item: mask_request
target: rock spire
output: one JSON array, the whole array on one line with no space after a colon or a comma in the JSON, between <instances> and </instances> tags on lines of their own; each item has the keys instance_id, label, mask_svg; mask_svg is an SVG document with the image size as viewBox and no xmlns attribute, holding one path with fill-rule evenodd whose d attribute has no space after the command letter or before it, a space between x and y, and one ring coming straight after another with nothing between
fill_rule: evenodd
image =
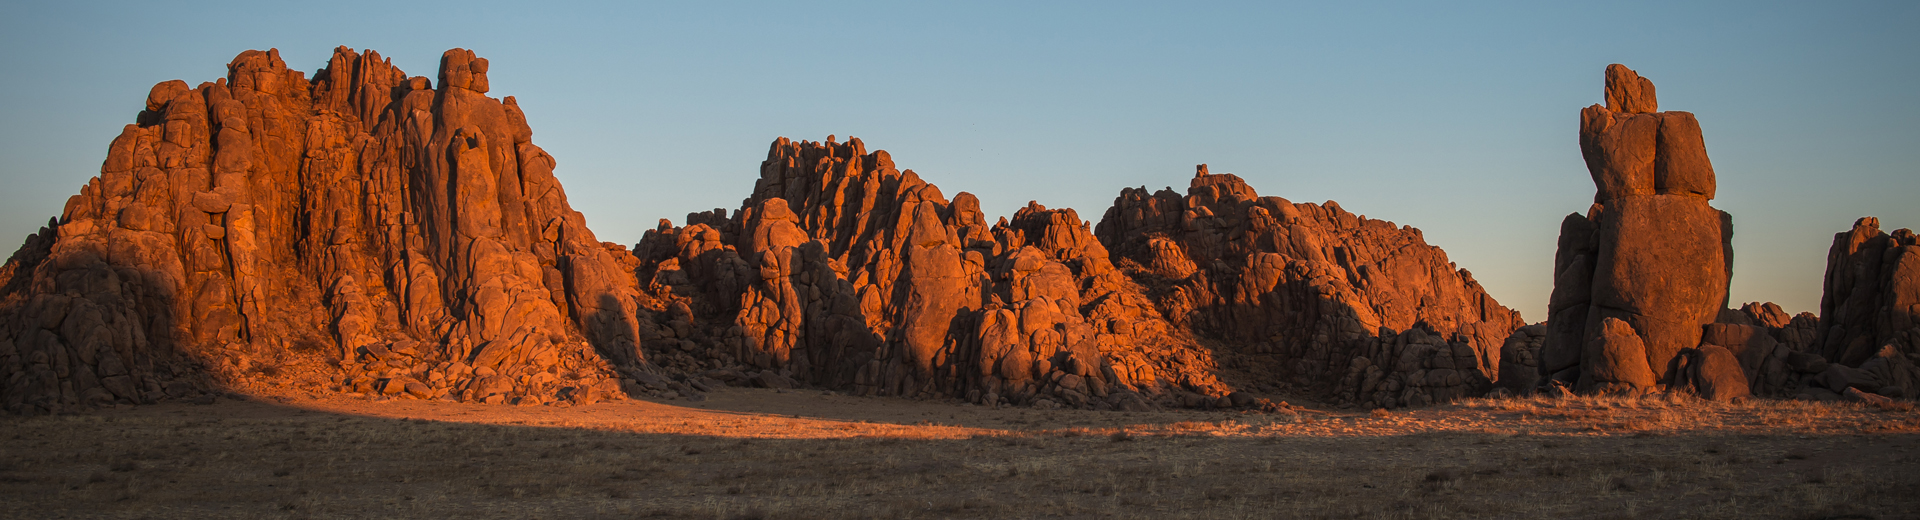
<instances>
[{"instance_id":1,"label":"rock spire","mask_svg":"<svg viewBox=\"0 0 1920 520\"><path fill-rule=\"evenodd\" d=\"M1563 219L1554 268L1555 284L1550 302L1549 331L1538 362L1543 377L1586 391L1644 392L1666 377L1669 363L1681 351L1701 344L1703 326L1714 322L1726 305L1731 269L1732 216L1709 206L1717 185L1696 118L1690 112L1658 112L1652 83L1618 63L1606 69L1605 105L1593 105L1581 111L1579 143L1596 188L1595 202L1585 214L1574 213Z\"/></svg>"}]
</instances>

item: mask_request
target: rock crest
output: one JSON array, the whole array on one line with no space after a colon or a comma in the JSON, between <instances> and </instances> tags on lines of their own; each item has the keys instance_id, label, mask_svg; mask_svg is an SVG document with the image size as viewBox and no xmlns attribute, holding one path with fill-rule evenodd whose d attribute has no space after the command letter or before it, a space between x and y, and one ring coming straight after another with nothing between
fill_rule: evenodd
<instances>
[{"instance_id":1,"label":"rock crest","mask_svg":"<svg viewBox=\"0 0 1920 520\"><path fill-rule=\"evenodd\" d=\"M1497 304L1465 270L1455 268L1440 249L1426 244L1419 230L1348 213L1333 202L1297 204L1280 197L1263 197L1234 174L1213 174L1199 164L1185 196L1168 189L1150 193L1144 188L1124 188L1100 223L1095 233L1115 256L1119 267L1140 282L1172 323L1224 347L1230 366L1352 404L1389 407L1430 403L1484 393L1500 375L1502 347L1512 338L1523 345L1530 341L1518 313Z\"/></svg>"},{"instance_id":2,"label":"rock crest","mask_svg":"<svg viewBox=\"0 0 1920 520\"><path fill-rule=\"evenodd\" d=\"M643 338L678 338L680 348L653 356L662 365L688 373L707 372L717 378L742 380L737 365L790 376L806 383L868 395L956 397L979 403L1054 404L1103 409L1147 409L1149 400L1169 405L1226 403L1226 387L1214 379L1212 355L1163 320L1139 289L1112 266L1105 249L1072 210L1050 210L1035 203L989 227L974 196L963 192L950 199L910 170L899 170L885 151L868 151L858 138L840 144L830 137L824 142L775 140L752 194L734 214L722 209L689 215L685 227L664 222L634 247L650 289L678 310L642 329Z\"/></svg>"}]
</instances>

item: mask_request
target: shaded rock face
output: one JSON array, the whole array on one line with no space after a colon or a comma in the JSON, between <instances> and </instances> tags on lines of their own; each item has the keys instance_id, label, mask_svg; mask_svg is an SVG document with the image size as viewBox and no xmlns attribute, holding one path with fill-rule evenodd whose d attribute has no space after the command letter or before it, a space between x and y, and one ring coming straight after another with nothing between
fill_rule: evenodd
<instances>
[{"instance_id":1,"label":"shaded rock face","mask_svg":"<svg viewBox=\"0 0 1920 520\"><path fill-rule=\"evenodd\" d=\"M670 339L679 347L653 354L661 365L687 372L705 371L720 379L737 378L737 365L787 375L807 383L869 395L960 397L985 404L1050 402L1084 408L1141 409L1152 399L1164 404L1222 403L1228 389L1214 379L1212 355L1165 322L1133 283L1111 266L1105 249L1072 210L1051 210L1034 204L988 227L975 197L963 192L950 199L910 170L899 170L885 151L868 151L858 138L839 144L831 137L824 142L777 140L772 145L753 193L736 213L718 210L690 215L682 228L664 221L634 248L641 260L639 275L670 310L643 325L642 337Z\"/></svg>"},{"instance_id":2,"label":"shaded rock face","mask_svg":"<svg viewBox=\"0 0 1920 520\"><path fill-rule=\"evenodd\" d=\"M1596 187L1595 202L1585 215L1575 213L1563 220L1555 262L1555 284L1549 307L1549 329L1539 365L1543 377L1574 386L1579 391L1645 391L1652 386L1650 380L1608 380L1606 374L1639 372L1643 366L1623 367L1617 363L1641 364L1659 380L1665 379L1669 361L1683 349L1699 346L1703 325L1714 322L1726 305L1731 259L1731 216L1710 206L1716 183L1695 116L1685 112L1657 112L1652 83L1618 64L1607 67L1606 105L1592 105L1581 112L1580 145ZM1596 351L1590 347L1608 335L1607 319L1617 319L1641 338L1645 358L1637 363L1611 350ZM1626 345L1609 339L1606 345Z\"/></svg>"},{"instance_id":3,"label":"shaded rock face","mask_svg":"<svg viewBox=\"0 0 1920 520\"><path fill-rule=\"evenodd\" d=\"M1231 367L1350 403L1387 407L1428 403L1485 392L1499 375L1501 348L1522 324L1519 314L1496 303L1465 270L1457 269L1439 248L1426 244L1418 230L1351 214L1335 204L1295 204L1281 197L1261 196L1235 174L1211 174L1200 164L1184 196L1171 190L1124 189L1095 231L1121 268L1142 284L1171 323L1222 345Z\"/></svg>"},{"instance_id":4,"label":"shaded rock face","mask_svg":"<svg viewBox=\"0 0 1920 520\"><path fill-rule=\"evenodd\" d=\"M228 77L191 87L178 79L154 86L137 121L112 142L100 174L69 200L61 216L27 242L5 265L4 307L0 307L0 401L13 412L47 412L114 402L144 402L196 394L219 380L235 386L266 379L353 391L491 401L585 399L604 393L615 367L641 366L635 317L640 295L630 274L634 261L620 246L597 242L552 175L555 160L531 142L531 132L513 98L488 98L487 61L459 48L443 54L438 79L410 77L370 50L364 54L342 47L311 80L282 63L277 51L246 51L230 62Z\"/></svg>"},{"instance_id":5,"label":"shaded rock face","mask_svg":"<svg viewBox=\"0 0 1920 520\"><path fill-rule=\"evenodd\" d=\"M1815 330L1818 320L1811 312L1789 317L1776 304L1752 302L1739 309L1723 311L1716 323L1705 326L1700 347L1714 346L1725 349L1737 360L1752 395L1772 397L1791 397L1805 387L1807 378L1825 369L1825 362L1809 363L1809 359L1818 357L1815 347ZM1679 389L1685 390L1685 380L1681 378Z\"/></svg>"},{"instance_id":6,"label":"shaded rock face","mask_svg":"<svg viewBox=\"0 0 1920 520\"><path fill-rule=\"evenodd\" d=\"M1920 397L1920 241L1908 228L1882 233L1877 218L1865 217L1857 220L1851 230L1837 234L1829 255L1824 280L1820 319L1797 336L1806 340L1795 345L1762 375L1778 381L1775 395L1814 398L1835 398L1867 394L1908 399Z\"/></svg>"},{"instance_id":7,"label":"shaded rock face","mask_svg":"<svg viewBox=\"0 0 1920 520\"><path fill-rule=\"evenodd\" d=\"M1668 391L1686 391L1712 401L1733 401L1751 396L1750 385L1742 364L1729 349L1715 345L1707 344L1696 348L1683 349L1672 358L1666 371Z\"/></svg>"},{"instance_id":8,"label":"shaded rock face","mask_svg":"<svg viewBox=\"0 0 1920 520\"><path fill-rule=\"evenodd\" d=\"M1890 234L1880 230L1878 218L1865 217L1856 221L1851 230L1836 234L1829 254L1824 278L1818 339L1819 351L1827 360L1853 367L1859 366L1886 345L1904 353L1920 353L1920 239L1909 229L1898 229Z\"/></svg>"}]
</instances>

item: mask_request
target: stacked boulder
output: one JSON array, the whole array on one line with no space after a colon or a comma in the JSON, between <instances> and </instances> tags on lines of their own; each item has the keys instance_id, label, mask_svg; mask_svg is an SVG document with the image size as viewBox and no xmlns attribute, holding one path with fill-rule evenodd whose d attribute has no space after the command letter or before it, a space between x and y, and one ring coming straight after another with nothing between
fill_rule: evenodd
<instances>
[{"instance_id":1,"label":"stacked boulder","mask_svg":"<svg viewBox=\"0 0 1920 520\"><path fill-rule=\"evenodd\" d=\"M1773 397L1792 397L1803 389L1814 368L1824 369L1824 363L1813 363L1816 325L1819 321L1811 312L1789 317L1777 304L1752 302L1739 309L1722 311L1716 322L1705 326L1701 340L1703 346L1715 346L1734 356L1750 395ZM1689 382L1683 377L1680 385L1684 390ZM1713 396L1734 395L1714 392ZM1723 374L1723 378L1732 379L1732 374Z\"/></svg>"},{"instance_id":2,"label":"stacked boulder","mask_svg":"<svg viewBox=\"0 0 1920 520\"><path fill-rule=\"evenodd\" d=\"M1720 349L1701 345L1703 327L1716 321L1725 306L1731 269L1731 216L1710 206L1716 183L1696 119L1688 112L1658 112L1653 83L1618 63L1606 69L1605 105L1592 105L1581 112L1580 145L1598 192L1586 215L1575 213L1563 219L1554 268L1555 285L1549 305L1548 331L1537 363L1543 379L1586 392L1642 393L1652 389L1669 375L1671 361L1685 349ZM1716 350L1701 357L1709 361L1729 359Z\"/></svg>"},{"instance_id":3,"label":"stacked boulder","mask_svg":"<svg viewBox=\"0 0 1920 520\"><path fill-rule=\"evenodd\" d=\"M1861 218L1850 231L1837 234L1829 254L1820 317L1807 313L1790 317L1773 303L1750 303L1737 310L1726 307L1732 260L1730 216L1709 206L1716 183L1695 118L1686 112L1658 112L1652 83L1617 63L1606 71L1606 105L1593 105L1581 112L1581 147L1597 188L1596 201L1586 214L1570 214L1562 223L1547 334L1537 357L1542 386L1563 386L1580 392L1636 394L1659 390L1691 393L1713 400L1731 400L1751 395L1826 400L1877 400L1914 396L1920 386L1920 281L1920 250L1911 231L1880 232L1877 218Z\"/></svg>"},{"instance_id":4,"label":"stacked boulder","mask_svg":"<svg viewBox=\"0 0 1920 520\"><path fill-rule=\"evenodd\" d=\"M1174 325L1220 345L1225 363L1262 381L1273 381L1349 404L1387 407L1425 404L1485 393L1500 376L1502 347L1511 340L1526 344L1540 333L1521 333L1521 315L1498 304L1466 271L1453 265L1439 248L1426 244L1419 230L1348 213L1335 202L1297 204L1280 197L1262 196L1234 174L1212 174L1200 164L1184 196L1170 189L1125 188L1106 212L1095 233L1123 270L1150 290L1148 294Z\"/></svg>"},{"instance_id":5,"label":"stacked boulder","mask_svg":"<svg viewBox=\"0 0 1920 520\"><path fill-rule=\"evenodd\" d=\"M1105 249L1072 210L1050 210L1034 204L988 227L975 197L963 192L950 199L910 170L899 170L885 151L868 151L858 138L840 144L830 137L824 142L775 140L752 194L735 213L719 210L689 215L684 228L663 221L634 248L640 259L639 276L668 309L641 327L644 343L672 347L648 351L659 364L692 376L775 387L790 380L867 395L961 398L983 404L1013 403L1105 409L1146 409L1149 404L1215 406L1235 404L1215 375L1211 353L1162 319L1138 287L1112 267Z\"/></svg>"},{"instance_id":6,"label":"stacked boulder","mask_svg":"<svg viewBox=\"0 0 1920 520\"><path fill-rule=\"evenodd\" d=\"M0 405L14 413L45 413L120 402L138 403L197 395L219 385L273 384L483 401L578 402L607 396L617 370L642 370L635 317L642 297L630 275L634 262L621 246L596 241L553 177L554 159L536 146L516 100L488 97L487 61L459 48L443 54L437 81L407 75L370 50L363 54L341 47L311 81L285 65L276 50L243 52L230 63L228 77L194 87L177 80L155 85L138 120L113 141L100 173L69 201L60 217L29 239L0 272L6 280L0 310Z\"/></svg>"}]
</instances>

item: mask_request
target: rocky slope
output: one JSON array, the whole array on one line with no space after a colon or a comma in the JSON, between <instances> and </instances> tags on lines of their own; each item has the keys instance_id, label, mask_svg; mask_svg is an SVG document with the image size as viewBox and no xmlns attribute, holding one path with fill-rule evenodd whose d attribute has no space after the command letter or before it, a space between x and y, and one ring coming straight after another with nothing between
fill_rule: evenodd
<instances>
[{"instance_id":1,"label":"rocky slope","mask_svg":"<svg viewBox=\"0 0 1920 520\"><path fill-rule=\"evenodd\" d=\"M1181 330L1166 322L1133 284L1110 264L1106 250L1072 210L1052 210L1033 204L989 227L974 196L963 192L950 199L910 170L898 170L886 151L868 151L858 138L840 144L830 137L824 142L777 140L772 145L752 194L731 216L724 209L690 215L684 228L664 222L636 245L641 277L671 308L641 336L676 340L679 352L663 351L655 359L667 367L739 383L748 377L763 385L811 384L869 395L957 397L980 403L1056 404L1103 409L1144 409L1148 402L1193 406L1233 404L1228 388L1215 379L1212 355Z\"/></svg>"},{"instance_id":2,"label":"rocky slope","mask_svg":"<svg viewBox=\"0 0 1920 520\"><path fill-rule=\"evenodd\" d=\"M1171 190L1123 189L1095 231L1124 271L1148 288L1156 305L1174 325L1211 340L1235 368L1247 370L1256 382L1284 381L1295 389L1367 406L1418 405L1487 392L1497 378L1503 346L1511 339L1526 344L1542 334L1536 330L1516 332L1523 324L1519 314L1496 303L1464 269L1457 269L1439 248L1426 244L1419 230L1351 214L1335 204L1293 203L1281 197L1261 196L1235 174L1211 174L1200 164L1184 196Z\"/></svg>"},{"instance_id":3,"label":"rocky slope","mask_svg":"<svg viewBox=\"0 0 1920 520\"><path fill-rule=\"evenodd\" d=\"M552 175L555 160L531 142L532 133L514 99L488 97L487 61L459 48L443 54L437 80L405 74L375 53L340 48L312 80L286 66L276 51L246 51L230 62L228 77L191 87L178 79L154 86L140 115L111 145L100 173L67 203L62 215L33 237L0 270L0 404L15 413L45 413L101 404L196 396L215 385L271 384L472 400L587 401L611 389L616 370L642 371L635 318L640 299L624 247L597 242Z\"/></svg>"}]
</instances>

